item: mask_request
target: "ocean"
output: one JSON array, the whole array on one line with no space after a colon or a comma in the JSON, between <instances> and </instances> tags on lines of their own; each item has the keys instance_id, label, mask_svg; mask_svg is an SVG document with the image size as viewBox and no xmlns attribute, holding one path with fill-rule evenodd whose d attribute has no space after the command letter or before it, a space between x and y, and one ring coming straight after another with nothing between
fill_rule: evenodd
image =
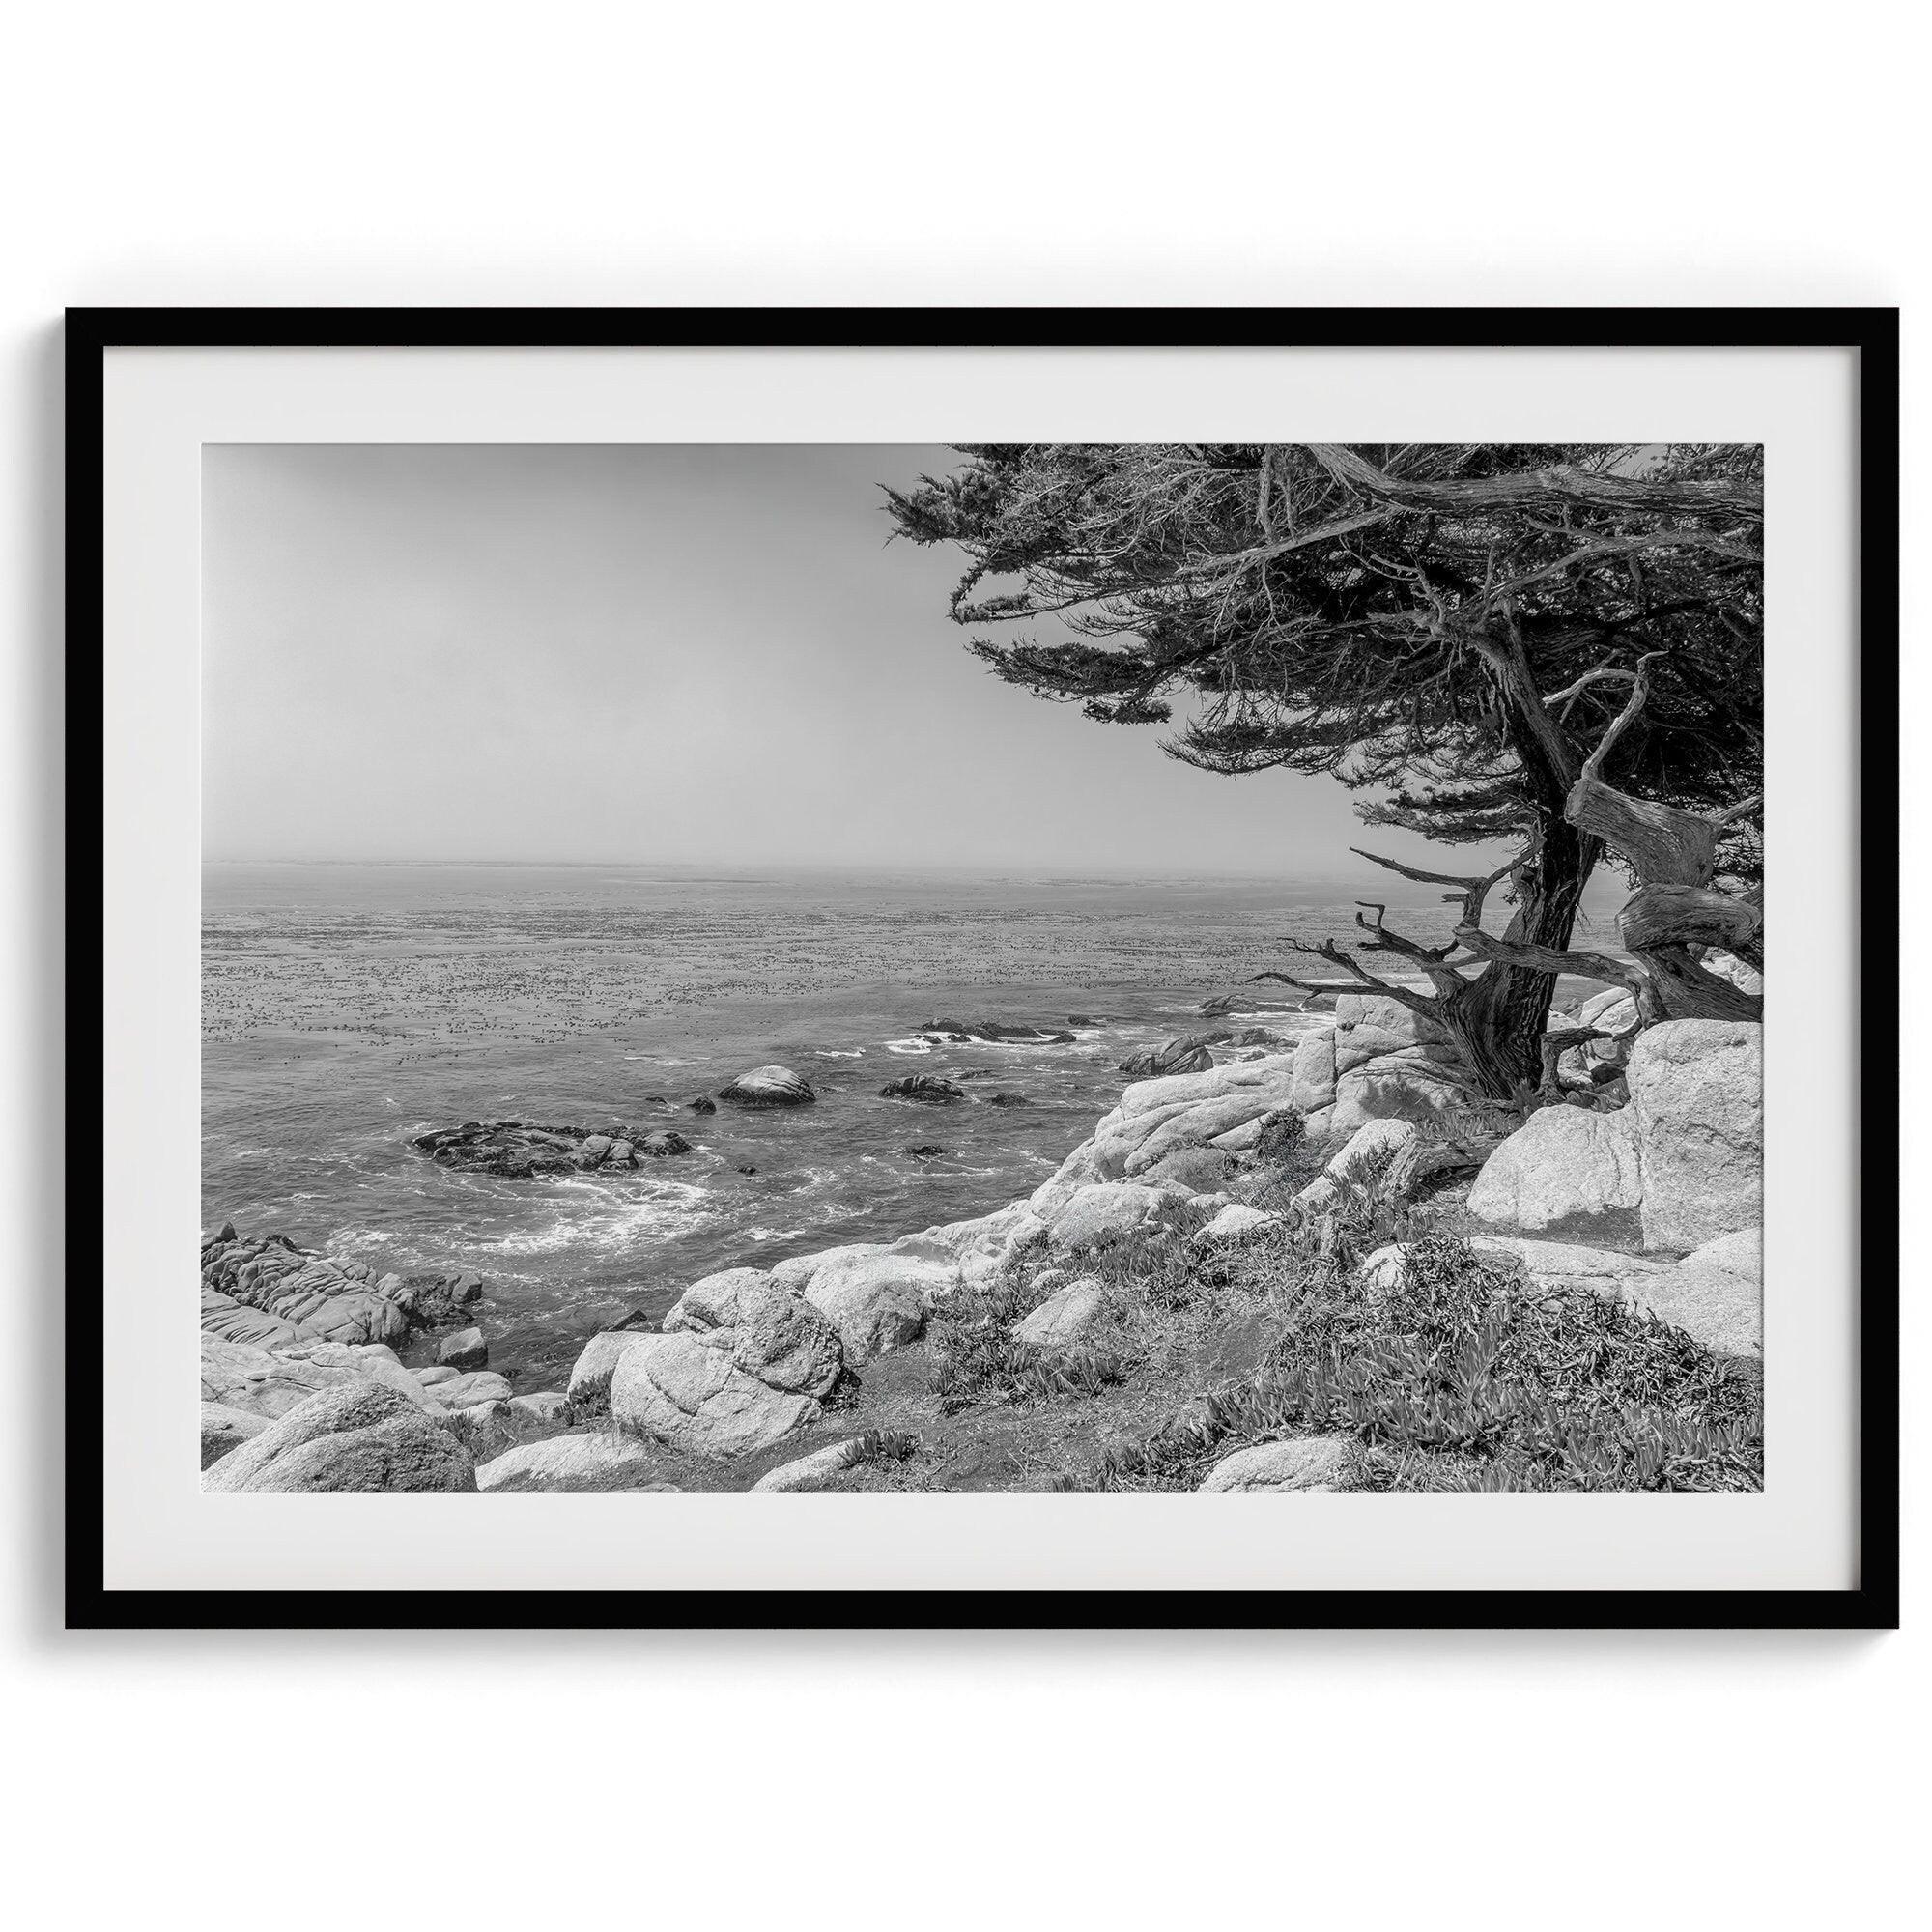
<instances>
[{"instance_id":1,"label":"ocean","mask_svg":"<svg viewBox=\"0 0 1932 1932\"><path fill-rule=\"evenodd\" d=\"M1355 907L1338 889L1242 879L727 869L689 867L211 864L204 869L203 1217L367 1261L381 1270L471 1268L484 1275L492 1362L525 1389L560 1385L585 1336L639 1309L655 1316L703 1274L982 1213L1032 1190L1090 1131L1125 1084L1117 1065L1132 1049L1206 1026L1266 1026L1292 1037L1323 1020L1291 988L1244 983L1271 965L1328 979L1334 969L1288 953L1284 941L1346 933ZM449 1173L411 1150L411 1137L432 1127L491 1119L679 1128L694 1151L620 1174L518 1180ZM693 1114L685 1102L770 1061L794 1066L819 1093L815 1106ZM938 1017L1065 1027L1079 1015L1071 1045L930 1042L918 1030ZM973 1094L1017 1094L1025 1105L922 1105L879 1097L885 1083L916 1069L953 1077ZM1416 935L1442 931L1441 907L1421 895L1400 917ZM1226 1020L1201 1018L1203 1002L1232 992L1239 1004Z\"/></svg>"}]
</instances>

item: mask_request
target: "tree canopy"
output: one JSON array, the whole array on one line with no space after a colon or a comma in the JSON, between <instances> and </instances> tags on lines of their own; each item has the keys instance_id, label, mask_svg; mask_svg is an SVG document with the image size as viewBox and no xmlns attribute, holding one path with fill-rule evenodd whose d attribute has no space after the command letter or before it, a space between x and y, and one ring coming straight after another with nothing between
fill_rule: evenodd
<instances>
[{"instance_id":1,"label":"tree canopy","mask_svg":"<svg viewBox=\"0 0 1932 1932\"><path fill-rule=\"evenodd\" d=\"M1726 815L1720 869L1745 884L1759 876L1760 851L1740 804L1761 788L1762 451L1754 446L1650 445L964 445L958 469L887 497L895 536L959 547L967 560L950 610L999 676L1108 723L1166 725L1171 755L1233 776L1277 767L1329 775L1365 793L1361 816L1452 844L1511 838L1522 849L1490 880L1518 909L1505 939L1523 943L1515 960L1497 952L1452 1024L1492 1089L1527 1075L1551 985L1549 957L1567 945L1580 889L1603 849L1601 833L1565 811L1589 760L1594 781L1670 812ZM1377 919L1370 949L1416 953Z\"/></svg>"}]
</instances>

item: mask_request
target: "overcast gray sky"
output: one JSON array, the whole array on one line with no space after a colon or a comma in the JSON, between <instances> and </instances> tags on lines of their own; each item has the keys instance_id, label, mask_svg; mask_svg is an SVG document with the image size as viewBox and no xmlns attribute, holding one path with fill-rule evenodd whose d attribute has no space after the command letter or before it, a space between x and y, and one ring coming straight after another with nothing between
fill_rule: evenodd
<instances>
[{"instance_id":1,"label":"overcast gray sky","mask_svg":"<svg viewBox=\"0 0 1932 1932\"><path fill-rule=\"evenodd\" d=\"M1381 878L1346 853L1363 834L1339 784L1279 773L1219 779L1160 755L1157 729L1103 726L992 678L944 613L957 554L886 543L879 486L948 466L948 451L901 446L210 446L204 465L204 853L211 858L443 859L928 865L1250 872L1320 880ZM1378 834L1381 849L1420 858L1420 841Z\"/></svg>"}]
</instances>

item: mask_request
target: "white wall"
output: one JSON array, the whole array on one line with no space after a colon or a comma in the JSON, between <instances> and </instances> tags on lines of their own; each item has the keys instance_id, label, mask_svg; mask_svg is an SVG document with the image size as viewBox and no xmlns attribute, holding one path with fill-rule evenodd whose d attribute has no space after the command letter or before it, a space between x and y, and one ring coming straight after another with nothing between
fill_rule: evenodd
<instances>
[{"instance_id":1,"label":"white wall","mask_svg":"<svg viewBox=\"0 0 1932 1932\"><path fill-rule=\"evenodd\" d=\"M830 1639L63 1637L55 1630L58 1185L55 936L59 308L66 302L1249 301L1904 301L1909 449L1924 446L1923 69L1895 38L1896 10L1851 1L1821 14L1661 5L1283 7L778 7L182 5L37 7L11 16L0 142L0 559L7 650L0 793L29 837L7 839L1 1223L16 1249L1 1489L12 1566L3 1645L10 1900L37 1920L383 1925L420 1916L727 1925L781 1912L787 1923L1248 1922L1466 1925L1895 1921L1879 1899L1920 1875L1924 1638L1389 1637ZM1909 1415L1907 1605L1915 1606L1924 1434ZM1908 1285L1906 1358L1927 1340L1918 1283ZM1915 1122L1904 1165L1924 1172L1927 1137ZM1906 637L1926 612L1909 577ZM1924 957L1922 894L1907 918ZM1906 715L1927 713L1922 667Z\"/></svg>"}]
</instances>

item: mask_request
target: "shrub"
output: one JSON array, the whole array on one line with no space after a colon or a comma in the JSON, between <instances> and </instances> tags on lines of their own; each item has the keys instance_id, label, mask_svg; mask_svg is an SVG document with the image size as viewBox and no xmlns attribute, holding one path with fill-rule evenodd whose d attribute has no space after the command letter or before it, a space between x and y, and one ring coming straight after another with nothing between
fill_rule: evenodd
<instances>
[{"instance_id":1,"label":"shrub","mask_svg":"<svg viewBox=\"0 0 1932 1932\"><path fill-rule=\"evenodd\" d=\"M1747 1367L1721 1362L1657 1318L1584 1289L1524 1283L1515 1264L1481 1255L1460 1240L1434 1235L1412 1244L1405 1281L1387 1291L1366 1292L1327 1260L1303 1261L1288 1326L1252 1378L1194 1403L1141 1442L1102 1461L1099 1488L1195 1488L1207 1461L1232 1443L1307 1433L1349 1432L1379 1451L1365 1488L1606 1491L1718 1491L1762 1486L1762 1386Z\"/></svg>"},{"instance_id":2,"label":"shrub","mask_svg":"<svg viewBox=\"0 0 1932 1932\"><path fill-rule=\"evenodd\" d=\"M1081 1346L1048 1352L1036 1349L1013 1334L1013 1325L1044 1298L1021 1273L1009 1269L983 1288L961 1287L938 1307L928 1324L928 1347L932 1364L931 1385L944 1413L984 1401L1019 1402L1067 1394L1091 1394L1125 1378L1129 1367L1112 1352Z\"/></svg>"}]
</instances>

